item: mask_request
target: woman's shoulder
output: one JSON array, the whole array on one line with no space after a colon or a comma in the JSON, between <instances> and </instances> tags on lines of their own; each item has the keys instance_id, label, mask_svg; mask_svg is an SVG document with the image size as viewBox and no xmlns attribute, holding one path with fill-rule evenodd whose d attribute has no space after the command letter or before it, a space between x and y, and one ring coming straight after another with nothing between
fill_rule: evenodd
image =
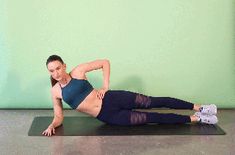
<instances>
[{"instance_id":1,"label":"woman's shoulder","mask_svg":"<svg viewBox=\"0 0 235 155\"><path fill-rule=\"evenodd\" d=\"M71 70L72 71L68 73L70 74L72 78L79 79L86 79L87 81L87 78L85 74L85 73L80 70L78 69L80 68L75 67L75 68Z\"/></svg>"},{"instance_id":2,"label":"woman's shoulder","mask_svg":"<svg viewBox=\"0 0 235 155\"><path fill-rule=\"evenodd\" d=\"M57 98L62 99L61 92L61 88L59 84L59 82L57 82L51 89L51 95Z\"/></svg>"}]
</instances>

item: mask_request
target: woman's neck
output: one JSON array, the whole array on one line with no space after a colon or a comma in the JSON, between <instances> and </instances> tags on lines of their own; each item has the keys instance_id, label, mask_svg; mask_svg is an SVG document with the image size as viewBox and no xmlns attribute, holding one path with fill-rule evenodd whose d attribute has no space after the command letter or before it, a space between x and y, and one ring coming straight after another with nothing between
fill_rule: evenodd
<instances>
[{"instance_id":1,"label":"woman's neck","mask_svg":"<svg viewBox=\"0 0 235 155\"><path fill-rule=\"evenodd\" d=\"M59 82L61 85L66 85L71 79L71 78L67 72L65 75L66 76L62 78Z\"/></svg>"}]
</instances>

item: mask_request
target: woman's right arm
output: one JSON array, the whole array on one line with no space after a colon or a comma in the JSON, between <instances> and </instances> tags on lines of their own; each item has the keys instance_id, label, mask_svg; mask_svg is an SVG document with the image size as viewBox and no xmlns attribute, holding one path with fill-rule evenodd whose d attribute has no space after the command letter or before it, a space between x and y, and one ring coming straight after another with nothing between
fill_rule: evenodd
<instances>
[{"instance_id":1,"label":"woman's right arm","mask_svg":"<svg viewBox=\"0 0 235 155\"><path fill-rule=\"evenodd\" d=\"M48 127L42 134L48 136L52 136L50 135L55 134L55 128L61 125L63 121L63 107L61 99L57 98L55 94L55 92L52 87L51 92L51 94L53 103L54 113L54 118L52 122Z\"/></svg>"}]
</instances>

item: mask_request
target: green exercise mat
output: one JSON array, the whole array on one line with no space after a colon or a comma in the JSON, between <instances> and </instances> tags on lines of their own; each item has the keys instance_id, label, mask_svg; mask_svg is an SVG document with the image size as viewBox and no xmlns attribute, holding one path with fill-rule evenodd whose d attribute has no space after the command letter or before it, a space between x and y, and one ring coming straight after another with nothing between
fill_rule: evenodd
<instances>
[{"instance_id":1,"label":"green exercise mat","mask_svg":"<svg viewBox=\"0 0 235 155\"><path fill-rule=\"evenodd\" d=\"M53 136L112 136L119 135L117 136L124 135L225 135L226 133L217 125L212 125L196 123L190 124L158 124L154 123L143 125L128 126L124 126L110 125L102 122L97 119L92 117L87 117L71 116L69 117L65 117L62 125L56 128L56 134ZM28 133L29 136L45 136L41 134L48 126L52 121L54 117L44 116L39 117L35 117L29 130Z\"/></svg>"}]
</instances>

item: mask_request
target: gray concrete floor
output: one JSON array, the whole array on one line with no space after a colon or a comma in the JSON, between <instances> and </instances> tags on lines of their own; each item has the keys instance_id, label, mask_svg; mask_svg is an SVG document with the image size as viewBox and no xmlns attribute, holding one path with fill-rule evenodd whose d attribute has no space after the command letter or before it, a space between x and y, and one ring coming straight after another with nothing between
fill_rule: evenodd
<instances>
[{"instance_id":1,"label":"gray concrete floor","mask_svg":"<svg viewBox=\"0 0 235 155\"><path fill-rule=\"evenodd\" d=\"M59 154L73 155L77 154L82 155L127 155L131 154L138 155L151 155L155 154L174 155L181 155L185 154L190 155L198 155L202 154L209 155L230 155L235 154L235 110L221 109L218 112L219 123L217 124L228 134L224 135L194 136L187 135L183 136L179 135L175 136L170 135L170 136L157 135L151 136L56 136L48 137L28 136L27 133L35 116L53 116L53 110L0 110L0 155L31 155L35 154L46 155L52 154L53 155L61 155ZM177 110L157 110L155 109L150 111L163 112L173 112L183 114L193 114L193 111ZM64 116L85 116L87 115L71 110L64 110Z\"/></svg>"}]
</instances>

